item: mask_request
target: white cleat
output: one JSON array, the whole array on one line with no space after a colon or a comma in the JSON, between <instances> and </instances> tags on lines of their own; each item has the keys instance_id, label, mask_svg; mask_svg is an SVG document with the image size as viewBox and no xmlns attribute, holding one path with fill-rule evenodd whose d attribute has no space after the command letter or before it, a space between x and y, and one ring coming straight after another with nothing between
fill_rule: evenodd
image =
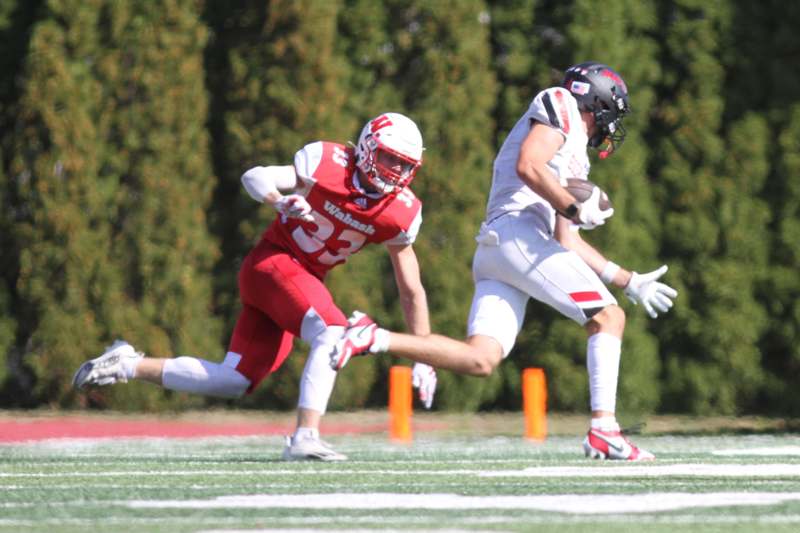
<instances>
[{"instance_id":1,"label":"white cleat","mask_svg":"<svg viewBox=\"0 0 800 533\"><path fill-rule=\"evenodd\" d=\"M116 340L101 356L83 363L73 377L73 386L80 389L90 385L99 386L111 385L118 382L127 382L127 377L124 371L123 364L123 359L139 359L143 357L142 353L137 351L128 343L122 340Z\"/></svg>"},{"instance_id":2,"label":"white cleat","mask_svg":"<svg viewBox=\"0 0 800 533\"><path fill-rule=\"evenodd\" d=\"M332 449L329 444L318 438L305 438L297 440L290 436L286 436L285 447L281 458L286 461L321 461L330 462L347 460L347 456L339 453Z\"/></svg>"}]
</instances>

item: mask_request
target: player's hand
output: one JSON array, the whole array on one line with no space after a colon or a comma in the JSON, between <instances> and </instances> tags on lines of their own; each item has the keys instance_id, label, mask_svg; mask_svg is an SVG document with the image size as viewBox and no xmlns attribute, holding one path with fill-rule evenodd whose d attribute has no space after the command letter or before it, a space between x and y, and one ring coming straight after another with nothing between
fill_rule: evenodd
<instances>
[{"instance_id":1,"label":"player's hand","mask_svg":"<svg viewBox=\"0 0 800 533\"><path fill-rule=\"evenodd\" d=\"M273 204L273 207L282 215L289 218L298 218L305 221L313 221L311 214L312 209L304 196L297 194L289 194L282 197Z\"/></svg>"},{"instance_id":2,"label":"player's hand","mask_svg":"<svg viewBox=\"0 0 800 533\"><path fill-rule=\"evenodd\" d=\"M582 229L589 230L593 229L598 226L604 224L606 219L611 217L614 213L614 209L610 207L606 210L602 210L599 205L601 195L601 191L599 187L594 187L590 196L587 200L580 204L576 222Z\"/></svg>"},{"instance_id":3,"label":"player's hand","mask_svg":"<svg viewBox=\"0 0 800 533\"><path fill-rule=\"evenodd\" d=\"M437 384L437 376L434 368L424 363L415 363L412 370L412 383L413 387L418 388L419 398L426 409L431 409Z\"/></svg>"},{"instance_id":4,"label":"player's hand","mask_svg":"<svg viewBox=\"0 0 800 533\"><path fill-rule=\"evenodd\" d=\"M641 303L651 318L657 318L658 312L665 313L673 306L673 299L679 295L677 291L671 287L663 283L657 281L668 269L667 265L662 265L659 269L645 274L640 274L633 272L630 280L624 291L630 300L636 304Z\"/></svg>"}]
</instances>

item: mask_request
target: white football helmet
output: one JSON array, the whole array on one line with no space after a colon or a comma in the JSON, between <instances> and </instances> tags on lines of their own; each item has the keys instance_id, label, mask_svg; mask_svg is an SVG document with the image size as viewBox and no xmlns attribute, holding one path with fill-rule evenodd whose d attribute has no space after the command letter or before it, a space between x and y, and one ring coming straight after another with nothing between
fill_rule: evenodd
<instances>
[{"instance_id":1,"label":"white football helmet","mask_svg":"<svg viewBox=\"0 0 800 533\"><path fill-rule=\"evenodd\" d=\"M369 121L362 130L355 149L356 157L356 165L367 181L381 193L386 194L400 190L411 182L422 162L423 143L421 134L415 123L407 117L398 113L384 113Z\"/></svg>"}]
</instances>

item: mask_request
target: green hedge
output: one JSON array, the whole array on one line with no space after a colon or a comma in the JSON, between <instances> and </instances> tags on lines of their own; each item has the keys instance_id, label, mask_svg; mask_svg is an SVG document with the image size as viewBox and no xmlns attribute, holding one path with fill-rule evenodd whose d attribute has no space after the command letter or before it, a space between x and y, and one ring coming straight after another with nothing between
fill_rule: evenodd
<instances>
[{"instance_id":1,"label":"green hedge","mask_svg":"<svg viewBox=\"0 0 800 533\"><path fill-rule=\"evenodd\" d=\"M567 65L587 59L602 60L623 73L631 91L633 113L625 146L609 161L593 161L592 179L609 191L617 211L612 221L587 237L622 266L644 272L668 263L666 281L681 291L672 313L655 321L617 294L628 315L619 391L620 407L629 412L744 413L799 414L800 402L792 393L800 366L800 120L799 5L782 2L619 1L599 7L595 1L494 0L275 0L264 2L15 0L0 6L0 56L5 74L0 82L0 359L0 406L83 405L129 409L177 408L217 401L169 393L140 383L77 395L68 386L75 366L121 335L151 355L187 354L221 360L239 308L235 277L240 261L274 215L242 192L238 176L254 164L289 164L295 151L313 139L356 140L362 122L384 110L402 111L418 121L426 142L425 164L413 187L424 203L424 222L417 245L435 331L462 338L472 294L471 256L489 188L494 152L535 93L553 83ZM520 370L529 365L547 369L552 408L583 411L588 405L583 330L534 301L515 350L492 379L480 380L441 372L438 409L518 409ZM379 248L364 251L330 275L329 285L345 313L361 308L392 328L404 328L387 253ZM361 359L340 376L331 407L383 406L390 357ZM307 347L298 341L289 363L240 404L260 408L293 408Z\"/></svg>"}]
</instances>

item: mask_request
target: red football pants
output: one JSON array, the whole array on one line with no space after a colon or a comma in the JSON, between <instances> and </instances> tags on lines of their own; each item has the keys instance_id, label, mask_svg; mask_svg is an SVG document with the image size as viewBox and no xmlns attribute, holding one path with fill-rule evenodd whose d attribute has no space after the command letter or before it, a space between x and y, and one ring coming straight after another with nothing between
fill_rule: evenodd
<instances>
[{"instance_id":1,"label":"red football pants","mask_svg":"<svg viewBox=\"0 0 800 533\"><path fill-rule=\"evenodd\" d=\"M246 257L239 273L239 290L243 308L237 320L229 346L229 351L241 355L236 369L252 382L248 391L252 391L266 376L279 368L291 351L294 337L301 335L304 321L321 320L324 326L333 325L346 326L346 317L335 304L330 293L321 280L314 276L286 251L262 241ZM310 343L314 339L305 339Z\"/></svg>"}]
</instances>

